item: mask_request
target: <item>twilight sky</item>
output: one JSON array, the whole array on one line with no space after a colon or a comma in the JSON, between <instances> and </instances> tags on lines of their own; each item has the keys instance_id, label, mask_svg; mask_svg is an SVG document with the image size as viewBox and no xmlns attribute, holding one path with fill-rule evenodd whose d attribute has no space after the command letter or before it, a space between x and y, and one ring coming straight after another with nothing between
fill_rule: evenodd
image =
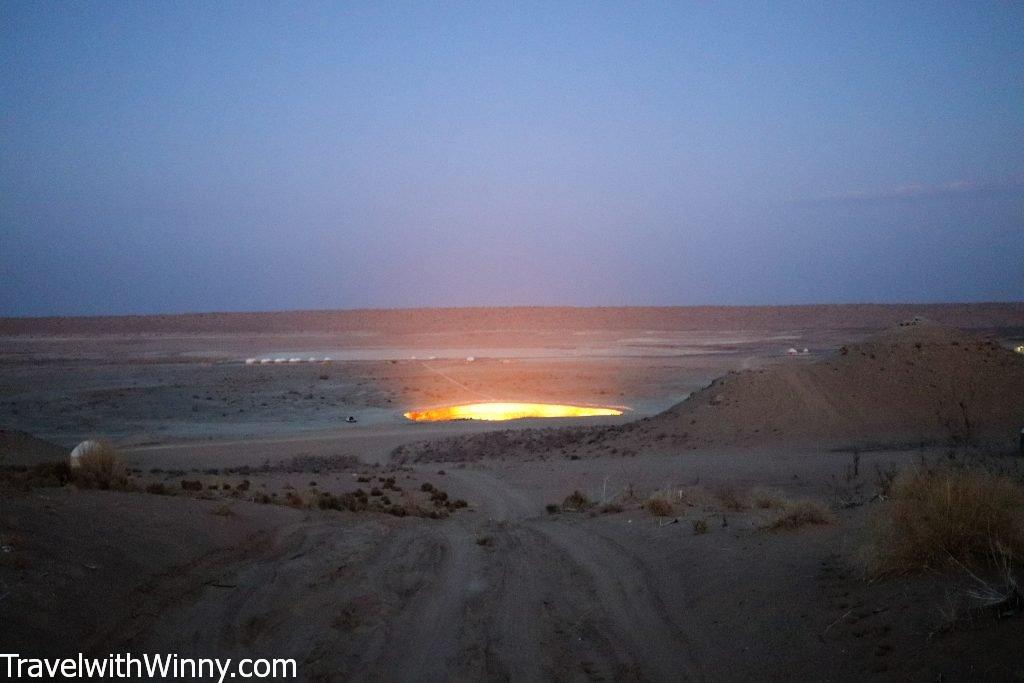
<instances>
[{"instance_id":1,"label":"twilight sky","mask_svg":"<svg viewBox=\"0 0 1024 683\"><path fill-rule=\"evenodd\" d=\"M2 2L0 19L0 316L407 306L685 304L1024 300L1024 3L1016 2L528 3Z\"/></svg>"}]
</instances>

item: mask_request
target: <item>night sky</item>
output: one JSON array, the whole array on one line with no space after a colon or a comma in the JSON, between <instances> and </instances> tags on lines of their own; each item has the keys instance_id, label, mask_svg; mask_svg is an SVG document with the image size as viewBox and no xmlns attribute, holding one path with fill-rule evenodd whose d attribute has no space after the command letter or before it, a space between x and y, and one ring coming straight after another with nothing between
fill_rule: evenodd
<instances>
[{"instance_id":1,"label":"night sky","mask_svg":"<svg viewBox=\"0 0 1024 683\"><path fill-rule=\"evenodd\" d=\"M1024 2L671 3L450 3L10 2L0 1L0 316L462 305L778 304L786 303L1022 300L1024 292Z\"/></svg>"}]
</instances>

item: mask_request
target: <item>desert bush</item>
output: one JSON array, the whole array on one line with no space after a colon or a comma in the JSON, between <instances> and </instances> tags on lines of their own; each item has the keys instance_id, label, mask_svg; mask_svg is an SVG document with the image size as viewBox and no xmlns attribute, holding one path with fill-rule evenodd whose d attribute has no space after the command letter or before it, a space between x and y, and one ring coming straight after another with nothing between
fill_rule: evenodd
<instances>
[{"instance_id":1,"label":"desert bush","mask_svg":"<svg viewBox=\"0 0 1024 683\"><path fill-rule=\"evenodd\" d=\"M820 502L809 500L800 500L788 504L780 515L766 527L770 530L792 530L811 525L827 525L834 524L836 520L831 510Z\"/></svg>"},{"instance_id":2,"label":"desert bush","mask_svg":"<svg viewBox=\"0 0 1024 683\"><path fill-rule=\"evenodd\" d=\"M675 493L675 497L680 504L690 507L705 507L713 505L716 499L713 495L701 486L690 486L679 489Z\"/></svg>"},{"instance_id":3,"label":"desert bush","mask_svg":"<svg viewBox=\"0 0 1024 683\"><path fill-rule=\"evenodd\" d=\"M672 503L666 498L659 496L653 496L644 503L645 509L653 515L658 516L670 516L674 510Z\"/></svg>"},{"instance_id":4,"label":"desert bush","mask_svg":"<svg viewBox=\"0 0 1024 683\"><path fill-rule=\"evenodd\" d=\"M125 490L128 484L126 468L114 447L105 441L101 441L97 446L78 459L78 467L72 470L76 486L80 488L108 490Z\"/></svg>"},{"instance_id":5,"label":"desert bush","mask_svg":"<svg viewBox=\"0 0 1024 683\"><path fill-rule=\"evenodd\" d=\"M302 497L293 491L288 491L286 495L286 504L292 507L297 508L301 508L305 507L305 502Z\"/></svg>"},{"instance_id":6,"label":"desert bush","mask_svg":"<svg viewBox=\"0 0 1024 683\"><path fill-rule=\"evenodd\" d=\"M163 483L157 482L148 484L145 488L145 491L150 494L161 495L165 495L169 493L166 487Z\"/></svg>"},{"instance_id":7,"label":"desert bush","mask_svg":"<svg viewBox=\"0 0 1024 683\"><path fill-rule=\"evenodd\" d=\"M233 511L228 504L222 504L217 506L212 510L212 514L220 516L233 516Z\"/></svg>"},{"instance_id":8,"label":"desert bush","mask_svg":"<svg viewBox=\"0 0 1024 683\"><path fill-rule=\"evenodd\" d=\"M368 499L365 492L360 489L354 492L346 493L338 496L325 492L322 493L317 500L317 506L321 509L326 509L343 510L355 512L363 511L368 508Z\"/></svg>"},{"instance_id":9,"label":"desert bush","mask_svg":"<svg viewBox=\"0 0 1024 683\"><path fill-rule=\"evenodd\" d=\"M74 475L67 461L42 463L29 467L8 467L0 469L0 483L22 491L28 491L34 488L60 487L71 481Z\"/></svg>"},{"instance_id":10,"label":"desert bush","mask_svg":"<svg viewBox=\"0 0 1024 683\"><path fill-rule=\"evenodd\" d=\"M890 497L873 520L872 533L873 561L877 572L904 572L942 565L952 561L966 565L990 564L994 548L1000 548L1002 553L1012 560L1024 559L1024 485L1008 476L979 469L940 468L931 470L913 469L902 472L893 481Z\"/></svg>"},{"instance_id":11,"label":"desert bush","mask_svg":"<svg viewBox=\"0 0 1024 683\"><path fill-rule=\"evenodd\" d=\"M607 503L600 508L600 512L603 514L615 514L623 512L624 510L623 506L615 503Z\"/></svg>"},{"instance_id":12,"label":"desert bush","mask_svg":"<svg viewBox=\"0 0 1024 683\"><path fill-rule=\"evenodd\" d=\"M201 481L197 480L181 480L181 488L185 491L198 492L203 490L203 485Z\"/></svg>"},{"instance_id":13,"label":"desert bush","mask_svg":"<svg viewBox=\"0 0 1024 683\"><path fill-rule=\"evenodd\" d=\"M339 510L341 509L338 497L328 492L322 492L317 500L317 505L321 510L335 509Z\"/></svg>"},{"instance_id":14,"label":"desert bush","mask_svg":"<svg viewBox=\"0 0 1024 683\"><path fill-rule=\"evenodd\" d=\"M693 521L692 525L693 527L693 534L698 535L705 534L709 532L710 528L709 524L706 519L698 519Z\"/></svg>"},{"instance_id":15,"label":"desert bush","mask_svg":"<svg viewBox=\"0 0 1024 683\"><path fill-rule=\"evenodd\" d=\"M545 511L549 514L555 514L560 513L561 509L559 505L554 503L550 503L545 506Z\"/></svg>"},{"instance_id":16,"label":"desert bush","mask_svg":"<svg viewBox=\"0 0 1024 683\"><path fill-rule=\"evenodd\" d=\"M784 508L786 504L786 500L780 492L775 490L761 487L758 487L751 490L749 494L749 498L754 506L760 509L767 509Z\"/></svg>"},{"instance_id":17,"label":"desert bush","mask_svg":"<svg viewBox=\"0 0 1024 683\"><path fill-rule=\"evenodd\" d=\"M565 498L561 506L561 509L569 511L583 511L591 506L592 504L588 497L580 491L577 490Z\"/></svg>"},{"instance_id":18,"label":"desert bush","mask_svg":"<svg viewBox=\"0 0 1024 683\"><path fill-rule=\"evenodd\" d=\"M716 490L715 494L724 509L735 511L742 511L751 507L745 497L736 489L730 486L725 486Z\"/></svg>"}]
</instances>

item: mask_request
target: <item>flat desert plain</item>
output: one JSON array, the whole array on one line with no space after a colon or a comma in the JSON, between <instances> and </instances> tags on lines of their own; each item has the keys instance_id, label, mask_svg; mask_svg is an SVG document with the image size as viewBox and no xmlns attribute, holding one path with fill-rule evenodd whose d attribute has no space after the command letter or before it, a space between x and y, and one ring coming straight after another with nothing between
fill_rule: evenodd
<instances>
[{"instance_id":1,"label":"flat desert plain","mask_svg":"<svg viewBox=\"0 0 1024 683\"><path fill-rule=\"evenodd\" d=\"M1020 679L1024 674L1024 597L1005 590L1008 573L954 562L878 570L879 527L890 513L901 472L976 465L1019 479L1018 436L1024 420L1024 325L1024 304L753 308L439 309L0 320L0 650L39 657L122 652L175 653L183 657L295 657L302 680L509 680ZM413 423L405 411L495 401L613 407L621 416ZM126 468L92 484L53 464L83 439L107 439ZM983 587L998 593L988 601L974 599Z\"/></svg>"}]
</instances>

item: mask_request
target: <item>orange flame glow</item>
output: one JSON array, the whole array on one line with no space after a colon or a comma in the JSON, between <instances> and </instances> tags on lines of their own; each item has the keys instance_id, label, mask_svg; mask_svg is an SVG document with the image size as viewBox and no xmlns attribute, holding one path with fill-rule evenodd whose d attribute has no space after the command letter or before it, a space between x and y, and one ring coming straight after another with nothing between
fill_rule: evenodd
<instances>
[{"instance_id":1,"label":"orange flame glow","mask_svg":"<svg viewBox=\"0 0 1024 683\"><path fill-rule=\"evenodd\" d=\"M414 421L441 421L467 419L498 421L526 418L539 418L599 416L613 416L622 414L623 410L614 408L537 403L489 402L483 403L466 404L406 412L405 417Z\"/></svg>"}]
</instances>

